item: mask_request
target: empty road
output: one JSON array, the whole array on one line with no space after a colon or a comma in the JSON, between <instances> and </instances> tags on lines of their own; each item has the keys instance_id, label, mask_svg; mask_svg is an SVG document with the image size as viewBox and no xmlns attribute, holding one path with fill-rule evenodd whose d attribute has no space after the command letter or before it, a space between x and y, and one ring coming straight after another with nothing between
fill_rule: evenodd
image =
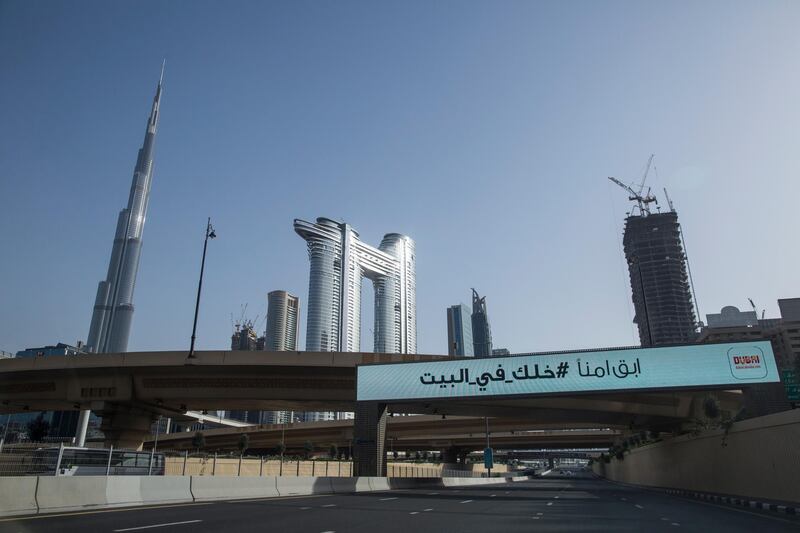
<instances>
[{"instance_id":1,"label":"empty road","mask_svg":"<svg viewBox=\"0 0 800 533\"><path fill-rule=\"evenodd\" d=\"M96 511L0 521L0 533L10 532L75 533L98 532L117 533L141 531L150 533L261 532L323 533L330 532L401 533L575 531L688 531L763 532L800 530L800 520L769 513L709 504L653 492L622 487L605 481L577 475L563 478L546 478L511 484L466 488L400 490L391 492L309 496Z\"/></svg>"}]
</instances>

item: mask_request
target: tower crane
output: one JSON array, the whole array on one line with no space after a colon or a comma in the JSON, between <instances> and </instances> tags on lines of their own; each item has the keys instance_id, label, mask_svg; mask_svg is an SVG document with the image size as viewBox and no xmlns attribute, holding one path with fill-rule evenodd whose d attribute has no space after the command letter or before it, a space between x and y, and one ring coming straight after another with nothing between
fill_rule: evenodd
<instances>
[{"instance_id":1,"label":"tower crane","mask_svg":"<svg viewBox=\"0 0 800 533\"><path fill-rule=\"evenodd\" d=\"M642 178L637 190L630 186L613 177L607 178L618 185L629 193L629 200L636 201L638 206L640 215L645 216L650 214L649 204L654 202L658 204L656 197L650 193L650 187L647 188L647 192L643 195L647 176L652 165L654 154L651 154L646 165Z\"/></svg>"}]
</instances>

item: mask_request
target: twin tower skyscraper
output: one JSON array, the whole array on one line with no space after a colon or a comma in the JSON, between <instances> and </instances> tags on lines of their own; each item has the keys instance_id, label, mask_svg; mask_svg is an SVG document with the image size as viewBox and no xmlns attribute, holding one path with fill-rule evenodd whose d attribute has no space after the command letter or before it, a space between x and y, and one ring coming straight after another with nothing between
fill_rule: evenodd
<instances>
[{"instance_id":1,"label":"twin tower skyscraper","mask_svg":"<svg viewBox=\"0 0 800 533\"><path fill-rule=\"evenodd\" d=\"M306 351L330 351L353 352L361 351L361 290L363 277L370 279L374 285L374 353L416 353L416 298L414 241L410 237L395 233L386 234L377 249L359 240L359 235L350 225L319 217L315 223L299 220L294 220L294 230L307 242L310 265Z\"/></svg>"}]
</instances>

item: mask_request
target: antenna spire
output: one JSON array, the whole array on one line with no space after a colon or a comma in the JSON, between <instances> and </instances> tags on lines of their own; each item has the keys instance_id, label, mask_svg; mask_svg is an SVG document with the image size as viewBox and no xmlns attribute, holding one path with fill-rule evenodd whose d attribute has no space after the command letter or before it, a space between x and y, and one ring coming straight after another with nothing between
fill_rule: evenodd
<instances>
[{"instance_id":1,"label":"antenna spire","mask_svg":"<svg viewBox=\"0 0 800 533\"><path fill-rule=\"evenodd\" d=\"M166 59L164 58L162 61L162 65L160 74L159 85L161 85L163 81L164 72Z\"/></svg>"}]
</instances>

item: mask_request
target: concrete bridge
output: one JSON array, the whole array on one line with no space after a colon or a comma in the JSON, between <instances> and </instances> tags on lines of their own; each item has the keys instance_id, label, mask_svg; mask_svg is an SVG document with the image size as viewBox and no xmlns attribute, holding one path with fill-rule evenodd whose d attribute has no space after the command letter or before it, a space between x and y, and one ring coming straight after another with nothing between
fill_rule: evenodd
<instances>
[{"instance_id":1,"label":"concrete bridge","mask_svg":"<svg viewBox=\"0 0 800 533\"><path fill-rule=\"evenodd\" d=\"M188 358L186 352L158 352L41 357L0 361L0 412L90 409L101 416L107 446L140 448L149 435L151 423L159 416L184 416L189 411L227 409L318 411L355 411L356 419L352 433L355 456L365 459L360 475L381 473L385 467L386 427L392 413L404 413L472 417L473 421L440 423L420 428L416 442L407 434L409 446L431 446L438 431L446 428L451 438L439 439L455 448L475 446L481 430L475 431L475 417L511 420L511 425L522 430L607 428L615 430L652 429L672 431L689 418L698 415L705 391L714 388L724 410L735 410L740 402L741 390L724 390L721 385L649 389L476 396L453 394L430 398L408 398L357 402L357 367L373 369L372 363L415 363L501 366L501 358L455 360L446 356L324 352L198 352L196 358ZM619 351L594 354L607 362L610 357L647 357L648 351ZM596 442L577 442L559 433L554 445L595 446ZM382 366L391 384L395 375L414 366ZM518 446L519 434L496 437L497 445ZM504 358L509 367L518 365L524 358ZM687 353L715 348L686 346ZM589 357L587 353L564 354L556 357ZM624 377L638 371L635 366L627 366ZM460 423L473 426L459 432L454 428ZM589 375L582 383L596 383L594 374ZM534 379L525 365L525 380ZM573 360L574 373L582 368ZM529 425L521 426L519 420L531 421ZM492 426L503 424L493 419ZM583 435L589 441L595 436Z\"/></svg>"},{"instance_id":2,"label":"concrete bridge","mask_svg":"<svg viewBox=\"0 0 800 533\"><path fill-rule=\"evenodd\" d=\"M283 441L288 452L302 452L306 440L325 450L333 443L341 450L350 447L353 442L353 419L327 422L299 423L280 425L262 425L243 428L222 428L203 431L207 450L237 450L240 436L247 433L249 440L249 451L270 453ZM482 449L485 443L485 423L483 418L449 416L444 419L438 415L388 417L386 436L388 451L423 450L440 450L458 454L465 454L473 450ZM559 448L582 447L608 447L624 433L621 429L569 427L556 429L527 418L515 419L495 418L490 421L490 434L492 447L498 450L549 447ZM191 443L194 433L175 433L159 436L158 449L190 450L194 448ZM152 448L154 442L152 438L144 443L144 449Z\"/></svg>"}]
</instances>

